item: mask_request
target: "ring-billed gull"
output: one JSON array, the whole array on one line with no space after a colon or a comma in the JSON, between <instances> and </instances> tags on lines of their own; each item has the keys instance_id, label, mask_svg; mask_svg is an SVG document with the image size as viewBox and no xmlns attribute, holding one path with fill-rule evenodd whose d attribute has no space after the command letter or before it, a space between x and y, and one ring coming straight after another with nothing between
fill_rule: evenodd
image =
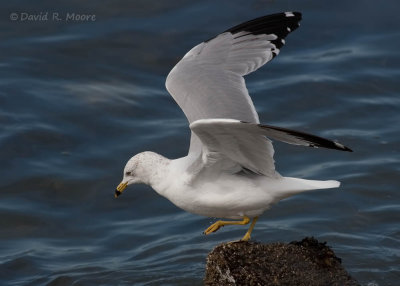
<instances>
[{"instance_id":1,"label":"ring-billed gull","mask_svg":"<svg viewBox=\"0 0 400 286\"><path fill-rule=\"evenodd\" d=\"M127 163L124 169L123 179L115 191L115 197L119 196L128 185L142 183L150 185L155 191L186 211L203 216L242 220L230 221L217 221L203 232L208 235L225 225L246 225L253 219L249 229L241 240L248 241L258 217L272 205L280 200L304 191L339 187L340 183L334 180L324 181L308 180L281 176L275 169L273 157L274 150L271 142L268 138L292 144L314 147L321 147L346 151L352 151L340 143L305 133L269 125L261 125L256 111L247 90L243 76L253 72L278 55L285 42L284 38L298 27L301 19L301 12L286 12L260 17L236 26L192 48L169 73L166 82L166 88L184 112L190 124L191 138L188 155L182 158L171 160L153 152L142 152L132 157Z\"/></svg>"}]
</instances>

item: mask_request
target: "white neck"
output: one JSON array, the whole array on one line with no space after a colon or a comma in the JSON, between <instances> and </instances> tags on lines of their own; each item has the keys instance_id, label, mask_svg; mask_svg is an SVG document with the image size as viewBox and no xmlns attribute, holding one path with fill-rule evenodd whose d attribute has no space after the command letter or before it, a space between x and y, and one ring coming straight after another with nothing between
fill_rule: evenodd
<instances>
[{"instance_id":1,"label":"white neck","mask_svg":"<svg viewBox=\"0 0 400 286\"><path fill-rule=\"evenodd\" d=\"M167 176L169 171L169 167L171 160L168 159L156 153L147 151L140 154L143 156L141 164L137 167L141 169L137 171L140 172L140 178L142 182L151 186L155 190L162 195L163 191L165 187L165 179Z\"/></svg>"}]
</instances>

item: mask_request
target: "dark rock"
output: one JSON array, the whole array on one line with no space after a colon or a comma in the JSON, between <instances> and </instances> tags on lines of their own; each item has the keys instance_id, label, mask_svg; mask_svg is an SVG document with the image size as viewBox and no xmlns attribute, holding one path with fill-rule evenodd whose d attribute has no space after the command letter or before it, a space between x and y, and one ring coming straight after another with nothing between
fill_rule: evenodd
<instances>
[{"instance_id":1,"label":"dark rock","mask_svg":"<svg viewBox=\"0 0 400 286\"><path fill-rule=\"evenodd\" d=\"M325 243L319 243L315 238L306 238L299 242L263 244L254 242L238 242L224 243L219 245L208 255L206 268L205 285L216 285L220 286L229 285L297 285L295 286L332 285L344 286L351 285L359 285L359 283L351 277L341 265L341 261Z\"/></svg>"}]
</instances>

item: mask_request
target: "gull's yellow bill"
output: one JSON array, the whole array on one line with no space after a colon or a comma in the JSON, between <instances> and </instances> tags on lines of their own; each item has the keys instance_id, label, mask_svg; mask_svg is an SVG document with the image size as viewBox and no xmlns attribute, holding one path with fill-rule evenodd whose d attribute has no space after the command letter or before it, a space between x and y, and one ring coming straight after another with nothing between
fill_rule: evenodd
<instances>
[{"instance_id":1,"label":"gull's yellow bill","mask_svg":"<svg viewBox=\"0 0 400 286\"><path fill-rule=\"evenodd\" d=\"M115 191L115 198L116 198L122 194L122 193L126 188L128 184L127 182L121 182L117 187Z\"/></svg>"}]
</instances>

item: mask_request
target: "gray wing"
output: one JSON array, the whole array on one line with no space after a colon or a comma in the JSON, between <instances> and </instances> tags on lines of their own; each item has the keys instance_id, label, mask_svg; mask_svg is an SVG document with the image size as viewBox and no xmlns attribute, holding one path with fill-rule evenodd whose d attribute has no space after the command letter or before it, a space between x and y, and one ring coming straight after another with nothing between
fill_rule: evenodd
<instances>
[{"instance_id":1,"label":"gray wing","mask_svg":"<svg viewBox=\"0 0 400 286\"><path fill-rule=\"evenodd\" d=\"M280 49L284 43L284 39L289 33L297 28L301 19L301 14L297 12L286 12L265 16L246 22L234 27L215 37L192 48L170 72L166 81L166 88L184 112L190 123L200 119L215 118L229 118L254 123L259 123L259 118L245 84L243 76L256 70L279 54ZM196 135L192 131L191 145L189 153L201 153L201 144ZM273 150L271 143L267 147Z\"/></svg>"},{"instance_id":2,"label":"gray wing","mask_svg":"<svg viewBox=\"0 0 400 286\"><path fill-rule=\"evenodd\" d=\"M218 162L218 167L214 171L230 172L232 170L238 171L244 168L256 173L271 177L279 177L279 175L275 170L273 155L273 149L269 149L270 140L264 136L291 144L307 146L317 148L319 147L344 151L352 151L351 149L337 142L332 141L328 139L302 132L274 126L249 123L237 120L229 119L201 119L190 124L190 128L198 137L202 143L203 153L201 167L209 167Z\"/></svg>"},{"instance_id":3,"label":"gray wing","mask_svg":"<svg viewBox=\"0 0 400 286\"><path fill-rule=\"evenodd\" d=\"M258 124L248 124L238 120L230 119L201 119L190 124L190 128L198 137L202 143L202 149L201 164L196 164L202 168L211 168L216 164L218 168L213 168L213 172L227 172L234 173L246 169L256 174L260 174L271 177L281 177L275 170L273 155L274 151L270 141L258 129L253 127Z\"/></svg>"}]
</instances>

